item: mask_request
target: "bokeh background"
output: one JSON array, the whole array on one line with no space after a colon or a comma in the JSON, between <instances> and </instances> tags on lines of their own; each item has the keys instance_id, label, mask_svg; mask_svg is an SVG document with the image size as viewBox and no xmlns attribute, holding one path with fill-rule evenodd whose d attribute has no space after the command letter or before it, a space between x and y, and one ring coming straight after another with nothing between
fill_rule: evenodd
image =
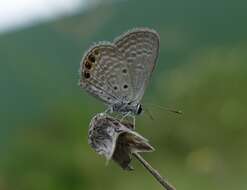
<instances>
[{"instance_id":1,"label":"bokeh background","mask_svg":"<svg viewBox=\"0 0 247 190\"><path fill-rule=\"evenodd\" d=\"M88 125L92 116L106 108L101 103L87 94L77 86L79 64L85 50L94 42L105 40L111 40L123 32L134 27L144 26L153 28L159 32L161 40L160 54L157 66L142 103L152 113L154 121L145 114L137 118L137 129L157 150L153 153L148 153L143 156L179 189L188 190L243 190L247 189L247 119L246 115L247 95L247 23L247 1L209 0L168 1L164 0L123 0L119 1L61 0L46 1L38 0L9 0L9 4L4 1L0 1L0 116L0 190L75 190L90 189L94 190L113 189L123 190L138 189L161 189L160 185L134 160L135 172L122 171L113 161L106 168L105 160L94 152L87 143L87 135ZM182 116L170 113L158 108L158 106L175 108L184 111Z\"/></svg>"}]
</instances>

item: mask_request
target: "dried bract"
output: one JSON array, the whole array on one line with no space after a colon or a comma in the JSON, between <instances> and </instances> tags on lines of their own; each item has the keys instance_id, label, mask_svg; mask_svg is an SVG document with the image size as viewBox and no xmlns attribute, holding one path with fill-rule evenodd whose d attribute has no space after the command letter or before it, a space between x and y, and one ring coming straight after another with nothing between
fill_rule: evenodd
<instances>
[{"instance_id":1,"label":"dried bract","mask_svg":"<svg viewBox=\"0 0 247 190\"><path fill-rule=\"evenodd\" d=\"M130 165L133 153L144 152L150 152L155 150L148 142L148 140L133 130L133 125L130 123L121 122L117 119L110 116L104 113L100 113L93 117L90 123L89 134L89 143L94 150L99 154L105 156L107 160L111 159L120 165L123 169L128 170L133 170L132 166Z\"/></svg>"}]
</instances>

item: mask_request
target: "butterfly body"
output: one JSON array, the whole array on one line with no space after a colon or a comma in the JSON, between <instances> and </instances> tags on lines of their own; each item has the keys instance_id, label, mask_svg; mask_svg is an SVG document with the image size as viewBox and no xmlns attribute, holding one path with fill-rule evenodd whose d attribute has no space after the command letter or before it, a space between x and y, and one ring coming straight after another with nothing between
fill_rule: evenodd
<instances>
[{"instance_id":1,"label":"butterfly body","mask_svg":"<svg viewBox=\"0 0 247 190\"><path fill-rule=\"evenodd\" d=\"M110 111L121 113L123 115L129 114L130 113L132 115L140 115L142 112L142 105L138 103L136 104L135 102L134 104L130 102L119 102L115 104L114 104L109 108L113 109Z\"/></svg>"},{"instance_id":2,"label":"butterfly body","mask_svg":"<svg viewBox=\"0 0 247 190\"><path fill-rule=\"evenodd\" d=\"M88 92L109 106L111 111L119 113L123 115L129 114L132 115L139 115L142 111L142 107L140 103L153 71L155 67L159 49L159 35L153 30L145 28L137 28L123 34L112 42L100 42L91 47L85 54L81 62L80 73L80 86Z\"/></svg>"}]
</instances>

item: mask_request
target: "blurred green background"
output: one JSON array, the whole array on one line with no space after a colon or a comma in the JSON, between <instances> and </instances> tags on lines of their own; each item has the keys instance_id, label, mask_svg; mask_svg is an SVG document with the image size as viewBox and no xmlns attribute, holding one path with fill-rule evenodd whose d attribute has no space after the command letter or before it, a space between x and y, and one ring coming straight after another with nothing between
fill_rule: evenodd
<instances>
[{"instance_id":1,"label":"blurred green background","mask_svg":"<svg viewBox=\"0 0 247 190\"><path fill-rule=\"evenodd\" d=\"M246 115L247 95L247 23L247 1L193 0L184 1L180 0L169 1L165 0L131 0L127 1L102 1L97 5L74 15L9 33L0 34L0 122L0 190L74 190L91 189L95 190L108 189L128 190L133 189L162 189L158 183L134 160L135 172L122 171L113 161L106 168L105 160L94 152L87 143L87 135L88 125L93 115L104 110L104 105L81 90L77 84L79 64L85 50L94 42L113 39L123 32L134 27L144 26L153 28L159 32L161 41L160 54L157 66L143 100L144 107L148 108L154 117L153 121L145 114L137 118L137 129L157 150L153 153L148 153L143 156L168 179L179 190L230 190L234 189L247 190L247 119ZM182 109L184 114L180 116L164 111L154 106L148 105L151 103L160 106Z\"/></svg>"}]
</instances>

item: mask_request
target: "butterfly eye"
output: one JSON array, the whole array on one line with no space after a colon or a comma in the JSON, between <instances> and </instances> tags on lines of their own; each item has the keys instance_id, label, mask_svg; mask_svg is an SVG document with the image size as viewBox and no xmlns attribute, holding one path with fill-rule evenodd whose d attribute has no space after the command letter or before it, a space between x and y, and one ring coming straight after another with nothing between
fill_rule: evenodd
<instances>
[{"instance_id":1,"label":"butterfly eye","mask_svg":"<svg viewBox=\"0 0 247 190\"><path fill-rule=\"evenodd\" d=\"M117 90L119 88L116 86L114 86L114 90Z\"/></svg>"},{"instance_id":2,"label":"butterfly eye","mask_svg":"<svg viewBox=\"0 0 247 190\"><path fill-rule=\"evenodd\" d=\"M142 106L140 104L138 107L137 113L138 115L142 113Z\"/></svg>"},{"instance_id":3,"label":"butterfly eye","mask_svg":"<svg viewBox=\"0 0 247 190\"><path fill-rule=\"evenodd\" d=\"M128 87L128 85L126 84L122 87L125 89L129 88Z\"/></svg>"}]
</instances>

